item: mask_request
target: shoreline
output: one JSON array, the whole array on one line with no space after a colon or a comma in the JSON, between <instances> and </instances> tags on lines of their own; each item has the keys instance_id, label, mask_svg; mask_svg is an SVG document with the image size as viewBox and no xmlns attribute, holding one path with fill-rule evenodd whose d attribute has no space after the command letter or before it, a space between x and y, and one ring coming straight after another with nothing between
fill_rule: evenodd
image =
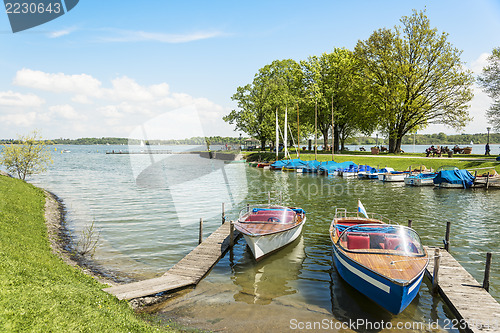
<instances>
[{"instance_id":1,"label":"shoreline","mask_svg":"<svg viewBox=\"0 0 500 333\"><path fill-rule=\"evenodd\" d=\"M66 211L63 201L56 195L42 188L39 188L45 193L45 204L44 208L45 224L47 228L47 234L52 252L60 258L67 265L77 268L83 273L97 280L99 283L106 284L110 287L129 282L115 276L113 272L107 270L92 260L75 252L76 250L73 244L69 229L67 228L65 217ZM146 307L152 306L163 302L171 298L176 297L178 293L159 295L136 298L128 301L129 306L135 311L140 312L147 311ZM4 173L2 174L11 177L13 177Z\"/></svg>"}]
</instances>

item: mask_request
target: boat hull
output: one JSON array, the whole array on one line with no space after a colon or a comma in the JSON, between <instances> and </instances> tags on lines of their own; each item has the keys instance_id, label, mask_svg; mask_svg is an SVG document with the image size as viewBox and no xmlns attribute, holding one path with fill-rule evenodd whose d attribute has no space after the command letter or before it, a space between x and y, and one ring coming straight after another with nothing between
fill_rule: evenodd
<instances>
[{"instance_id":1,"label":"boat hull","mask_svg":"<svg viewBox=\"0 0 500 333\"><path fill-rule=\"evenodd\" d=\"M463 189L464 187L464 185L462 184L456 184L446 183L445 182L438 184L434 184L435 187L442 188L456 188Z\"/></svg>"},{"instance_id":2,"label":"boat hull","mask_svg":"<svg viewBox=\"0 0 500 333\"><path fill-rule=\"evenodd\" d=\"M303 222L294 227L294 228L279 232L261 235L252 235L242 232L248 246L251 250L254 257L257 261L289 244L299 237L302 231L303 226L306 220L306 217L304 217Z\"/></svg>"},{"instance_id":3,"label":"boat hull","mask_svg":"<svg viewBox=\"0 0 500 333\"><path fill-rule=\"evenodd\" d=\"M412 280L405 284L398 284L384 277L379 275L359 264L343 254L334 244L333 247L333 261L340 276L350 285L373 301L394 314L398 314L406 308L417 295L424 275L424 270Z\"/></svg>"},{"instance_id":4,"label":"boat hull","mask_svg":"<svg viewBox=\"0 0 500 333\"><path fill-rule=\"evenodd\" d=\"M434 185L433 180L433 178L426 179L420 178L408 177L404 179L404 181L406 185L417 186L432 186Z\"/></svg>"},{"instance_id":5,"label":"boat hull","mask_svg":"<svg viewBox=\"0 0 500 333\"><path fill-rule=\"evenodd\" d=\"M379 174L378 177L379 180L385 182L404 182L404 180L407 175L408 174Z\"/></svg>"}]
</instances>

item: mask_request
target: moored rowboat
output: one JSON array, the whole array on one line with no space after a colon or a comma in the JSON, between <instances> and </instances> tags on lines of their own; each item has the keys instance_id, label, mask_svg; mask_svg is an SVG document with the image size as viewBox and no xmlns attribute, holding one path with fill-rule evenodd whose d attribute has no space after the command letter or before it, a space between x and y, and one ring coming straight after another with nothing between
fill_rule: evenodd
<instances>
[{"instance_id":1,"label":"moored rowboat","mask_svg":"<svg viewBox=\"0 0 500 333\"><path fill-rule=\"evenodd\" d=\"M408 306L418 293L428 261L428 257L418 235L413 229L398 225L380 216L360 217L358 213L349 213L344 209L337 209L335 216L330 228L330 235L333 246L333 259L338 272L346 282L381 306L393 313L398 314Z\"/></svg>"},{"instance_id":2,"label":"moored rowboat","mask_svg":"<svg viewBox=\"0 0 500 333\"><path fill-rule=\"evenodd\" d=\"M256 260L260 260L265 256L277 250L294 241L300 235L303 226L306 220L306 215L303 209L294 207L272 206L256 206L242 209L238 221L234 223L235 228L242 233Z\"/></svg>"}]
</instances>

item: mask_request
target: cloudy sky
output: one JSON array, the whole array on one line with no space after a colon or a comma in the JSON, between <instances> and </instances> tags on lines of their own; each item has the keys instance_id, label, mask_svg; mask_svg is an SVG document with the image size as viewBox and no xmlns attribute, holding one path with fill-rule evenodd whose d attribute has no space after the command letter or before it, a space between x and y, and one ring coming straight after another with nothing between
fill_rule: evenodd
<instances>
[{"instance_id":1,"label":"cloudy sky","mask_svg":"<svg viewBox=\"0 0 500 333\"><path fill-rule=\"evenodd\" d=\"M290 58L300 60L340 47L353 49L358 40L367 39L375 29L397 25L402 16L411 14L412 9L426 10L432 26L449 34L449 42L462 51L462 58L468 68L479 74L491 49L500 46L500 4L497 0L373 1L250 1L246 2L226 1L108 1L84 0L68 13L50 22L23 32L12 33L6 12L0 13L0 138L12 138L38 128L45 138L67 138L111 136L126 137L145 124L159 124L158 138L183 138L198 135L239 136L221 118L236 106L230 98L238 86L250 83L257 70L276 59ZM491 100L477 87L470 111L475 120L461 132L470 133L485 132L488 125L484 114ZM430 126L425 133L445 132L455 133L452 129L441 126Z\"/></svg>"}]
</instances>

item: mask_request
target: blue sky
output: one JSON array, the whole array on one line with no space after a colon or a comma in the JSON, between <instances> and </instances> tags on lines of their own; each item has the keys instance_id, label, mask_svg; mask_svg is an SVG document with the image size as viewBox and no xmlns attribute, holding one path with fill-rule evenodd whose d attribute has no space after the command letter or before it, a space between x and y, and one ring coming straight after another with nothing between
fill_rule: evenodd
<instances>
[{"instance_id":1,"label":"blue sky","mask_svg":"<svg viewBox=\"0 0 500 333\"><path fill-rule=\"evenodd\" d=\"M166 139L205 135L237 136L232 127L220 119L236 105L229 99L238 86L250 83L258 69L276 59L290 58L298 60L330 51L335 47L354 48L358 40L366 40L375 29L396 26L403 15L411 15L413 9L426 10L432 26L449 34L449 41L463 51L462 58L468 68L478 73L484 64L487 54L500 45L500 2L492 0L460 1L254 1L248 2L226 1L106 1L82 0L73 10L50 22L23 32L12 34L6 13L0 13L0 73L0 138L9 138L36 128L47 138L98 136L129 136L143 124L158 121L164 131L155 135ZM462 131L468 133L485 132L488 125L484 113L491 101L478 88L470 111L475 120ZM442 126L430 126L425 133L439 132L456 133L452 129Z\"/></svg>"}]
</instances>

